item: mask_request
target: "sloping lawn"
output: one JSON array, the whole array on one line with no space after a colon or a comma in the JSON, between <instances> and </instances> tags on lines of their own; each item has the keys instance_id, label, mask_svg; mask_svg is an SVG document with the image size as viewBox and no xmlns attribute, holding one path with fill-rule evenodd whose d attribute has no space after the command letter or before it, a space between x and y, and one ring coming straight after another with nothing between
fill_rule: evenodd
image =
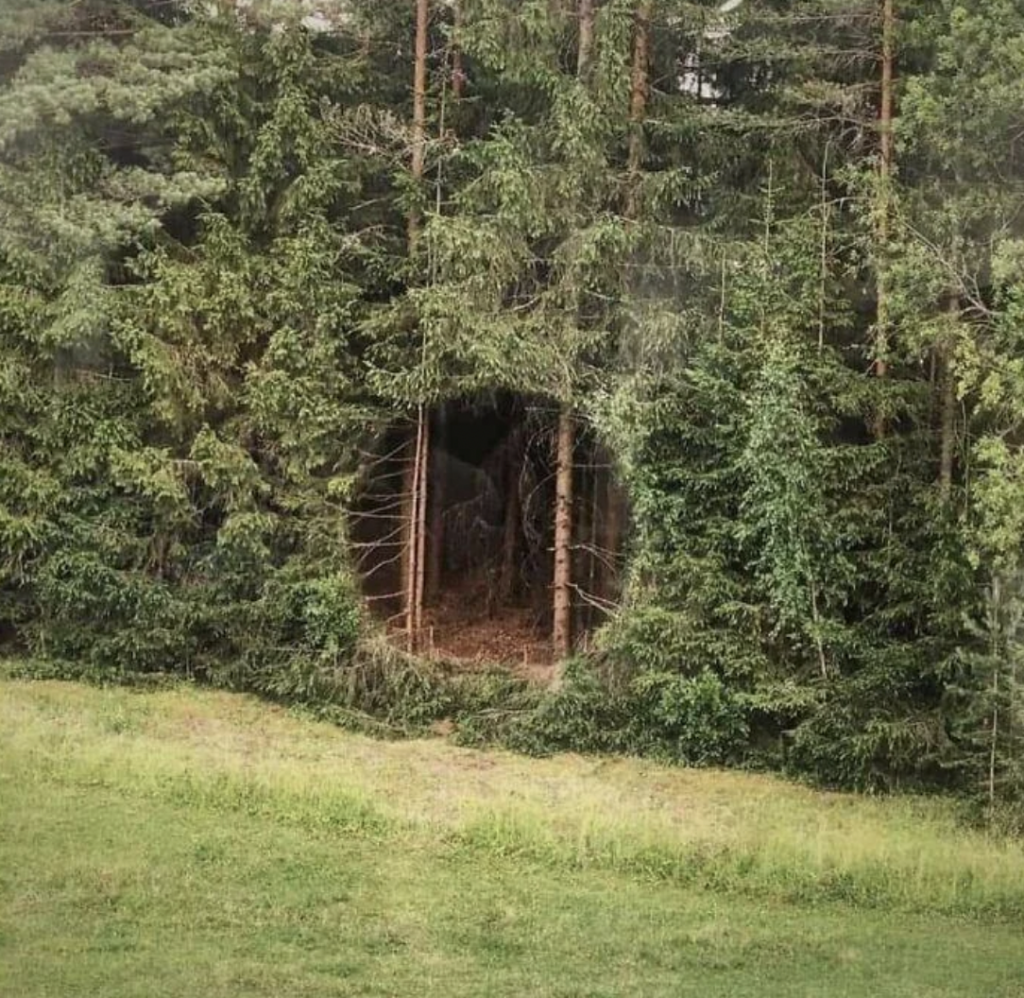
<instances>
[{"instance_id":1,"label":"sloping lawn","mask_svg":"<svg viewBox=\"0 0 1024 998\"><path fill-rule=\"evenodd\" d=\"M5 996L495 996L1024 996L1024 849L957 829L941 801L874 801L817 793L768 778L571 757L540 761L460 749L440 740L386 744L314 724L246 698L186 689L148 694L56 684L2 682L0 697L0 995Z\"/></svg>"}]
</instances>

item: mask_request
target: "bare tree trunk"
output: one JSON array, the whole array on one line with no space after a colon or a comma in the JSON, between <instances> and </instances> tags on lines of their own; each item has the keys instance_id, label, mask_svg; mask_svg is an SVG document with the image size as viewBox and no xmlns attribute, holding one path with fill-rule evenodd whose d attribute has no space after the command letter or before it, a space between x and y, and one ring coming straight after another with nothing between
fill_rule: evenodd
<instances>
[{"instance_id":1,"label":"bare tree trunk","mask_svg":"<svg viewBox=\"0 0 1024 998\"><path fill-rule=\"evenodd\" d=\"M643 157L643 124L646 114L649 91L649 70L650 24L653 0L642 0L636 14L633 45L627 169L628 173L628 190L626 206L626 217L635 218L637 214L637 189Z\"/></svg>"},{"instance_id":2,"label":"bare tree trunk","mask_svg":"<svg viewBox=\"0 0 1024 998\"><path fill-rule=\"evenodd\" d=\"M575 434L575 423L568 404L563 404L559 415L557 432L555 533L554 544L554 599L553 646L556 659L562 660L569 657L572 649L571 612L572 577L573 493L573 458Z\"/></svg>"},{"instance_id":3,"label":"bare tree trunk","mask_svg":"<svg viewBox=\"0 0 1024 998\"><path fill-rule=\"evenodd\" d=\"M882 0L882 45L879 126L879 202L876 207L877 219L875 235L878 249L884 256L890 236L891 191L894 169L894 138L893 133L894 109L895 31L896 24L894 0ZM884 380L888 374L888 353L890 346L890 308L887 263L884 259L878 264L876 277L877 293L876 326L874 348L876 377ZM884 437L887 428L883 412L876 414L874 430L877 439Z\"/></svg>"},{"instance_id":4,"label":"bare tree trunk","mask_svg":"<svg viewBox=\"0 0 1024 998\"><path fill-rule=\"evenodd\" d=\"M447 480L447 411L442 403L437 409L434 438L429 449L431 464L429 495L429 549L427 559L426 600L432 603L438 596L442 582L445 538L444 531L444 509Z\"/></svg>"},{"instance_id":5,"label":"bare tree trunk","mask_svg":"<svg viewBox=\"0 0 1024 998\"><path fill-rule=\"evenodd\" d=\"M417 504L418 460L420 443L418 429L411 434L405 449L405 458L402 475L401 498L401 523L402 537L401 582L403 621L407 651L411 653L414 649L415 624L414 619L415 584L415 554L416 550L415 525L417 521Z\"/></svg>"},{"instance_id":6,"label":"bare tree trunk","mask_svg":"<svg viewBox=\"0 0 1024 998\"><path fill-rule=\"evenodd\" d=\"M426 560L427 518L430 443L430 429L429 414L425 406L420 404L418 416L420 447L417 471L417 496L415 532L416 548L415 581L413 608L413 622L416 646L418 650L423 629L423 615Z\"/></svg>"},{"instance_id":7,"label":"bare tree trunk","mask_svg":"<svg viewBox=\"0 0 1024 998\"><path fill-rule=\"evenodd\" d=\"M411 466L406 476L408 511L404 579L406 644L410 653L417 650L422 623L426 511L426 470L429 465L429 446L425 407L421 402L417 411L417 425ZM424 175L426 146L427 39L428 32L429 0L416 0L416 27L413 84L413 116L411 170L414 180L421 181ZM408 220L408 247L410 255L414 253L419 239L421 220L418 212L412 211Z\"/></svg>"},{"instance_id":8,"label":"bare tree trunk","mask_svg":"<svg viewBox=\"0 0 1024 998\"><path fill-rule=\"evenodd\" d=\"M605 475L599 465L599 461L602 455L596 444L592 451L592 472L590 478L590 493L587 505L589 509L588 556L587 562L588 568L587 592L591 599L585 610L584 626L591 630L595 624L595 608L600 597L599 591L602 568L600 544L601 540L601 506L602 486Z\"/></svg>"},{"instance_id":9,"label":"bare tree trunk","mask_svg":"<svg viewBox=\"0 0 1024 998\"><path fill-rule=\"evenodd\" d=\"M424 597L426 549L427 472L429 449L429 426L425 405L418 406L416 432L411 441L411 453L404 472L403 522L404 548L402 579L402 589L404 596L404 618L407 650L412 653L418 650L422 626L422 616Z\"/></svg>"},{"instance_id":10,"label":"bare tree trunk","mask_svg":"<svg viewBox=\"0 0 1024 998\"><path fill-rule=\"evenodd\" d=\"M416 20L415 53L413 87L413 114L411 172L414 180L421 181L424 175L426 158L426 103L427 81L427 59L429 0L416 0ZM412 211L408 220L408 238L410 253L414 250L418 240L421 221L418 212Z\"/></svg>"},{"instance_id":11,"label":"bare tree trunk","mask_svg":"<svg viewBox=\"0 0 1024 998\"><path fill-rule=\"evenodd\" d=\"M589 575L590 567L589 539L592 531L591 502L593 491L593 470L589 463L581 464L574 488L573 531L576 542L573 546L572 578L575 585L574 593L578 598L574 600L572 628L572 633L578 636L583 634L587 626L588 614L588 607L583 586Z\"/></svg>"},{"instance_id":12,"label":"bare tree trunk","mask_svg":"<svg viewBox=\"0 0 1024 998\"><path fill-rule=\"evenodd\" d=\"M942 390L941 413L940 480L940 493L943 501L949 503L952 491L956 434L956 391L953 367L953 343L951 334L943 342L940 348L941 356L941 378ZM959 313L959 302L957 296L951 296L948 305L951 320L955 322Z\"/></svg>"}]
</instances>

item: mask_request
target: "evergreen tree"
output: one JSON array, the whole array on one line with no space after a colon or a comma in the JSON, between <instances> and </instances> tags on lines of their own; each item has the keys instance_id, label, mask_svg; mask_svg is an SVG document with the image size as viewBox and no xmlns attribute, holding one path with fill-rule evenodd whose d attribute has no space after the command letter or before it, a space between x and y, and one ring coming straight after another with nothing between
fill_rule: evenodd
<instances>
[{"instance_id":1,"label":"evergreen tree","mask_svg":"<svg viewBox=\"0 0 1024 998\"><path fill-rule=\"evenodd\" d=\"M180 671L281 696L355 699L385 713L394 707L367 679L372 621L359 600L358 492L380 465L397 467L396 537L368 543L404 567L399 587L407 650L417 649L442 573L448 418L461 405L496 399L516 414L545 399L543 414L511 434L504 463L500 590L514 591L520 495L509 485L541 428L553 483L544 496L545 596L559 659L574 651L574 628L612 610L608 624L534 716L554 746L665 752L694 761L753 757L848 786L950 784L994 805L1021 797L1021 680L1024 295L1020 126L1024 17L1011 0L715 3L686 0L471 0L383 5L373 0L188 4L141 0L19 1L5 17L0 67L0 635L5 649L103 671Z\"/></svg>"}]
</instances>

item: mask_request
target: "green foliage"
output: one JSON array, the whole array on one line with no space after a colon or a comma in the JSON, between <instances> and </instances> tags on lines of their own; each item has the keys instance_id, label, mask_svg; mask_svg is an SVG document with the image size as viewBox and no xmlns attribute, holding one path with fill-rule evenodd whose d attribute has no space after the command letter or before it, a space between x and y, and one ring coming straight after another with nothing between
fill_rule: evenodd
<instances>
[{"instance_id":1,"label":"green foliage","mask_svg":"<svg viewBox=\"0 0 1024 998\"><path fill-rule=\"evenodd\" d=\"M472 710L457 715L459 740L470 745L495 742L538 756L565 751L643 755L690 765L707 765L732 761L740 757L747 732L744 706L720 678L708 670L690 677L669 671L641 673L622 686L610 686L589 674L581 663L570 674L570 681L556 692L516 699L504 698L501 707Z\"/></svg>"},{"instance_id":2,"label":"green foliage","mask_svg":"<svg viewBox=\"0 0 1024 998\"><path fill-rule=\"evenodd\" d=\"M577 71L578 22L564 3L482 0L435 7L431 23L426 164L421 178L410 172L411 9L355 0L315 17L273 0L246 5L19 0L0 53L0 645L93 677L188 675L400 732L454 717L466 741L492 737L535 752L569 749L653 754L694 763L740 760L786 766L829 783L859 786L949 785L984 799L989 812L1022 796L1020 633L1024 531L1024 282L1020 131L1024 21L1011 1L900 3L894 173L879 174L877 80L881 33L874 6L825 0L745 5L726 15L687 0L655 0L646 80L632 75L639 0L598 2L591 62ZM567 403L614 452L630 504L629 574L623 604L570 684L547 696L495 677L465 678L381 649L361 608L345 514L358 490L365 440L419 405L501 388Z\"/></svg>"}]
</instances>

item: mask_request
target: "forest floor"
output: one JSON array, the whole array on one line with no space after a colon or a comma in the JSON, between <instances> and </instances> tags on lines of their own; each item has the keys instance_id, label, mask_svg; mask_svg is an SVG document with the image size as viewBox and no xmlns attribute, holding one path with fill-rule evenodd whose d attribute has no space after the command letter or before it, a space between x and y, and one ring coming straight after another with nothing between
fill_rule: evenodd
<instances>
[{"instance_id":1,"label":"forest floor","mask_svg":"<svg viewBox=\"0 0 1024 998\"><path fill-rule=\"evenodd\" d=\"M497 663L514 675L545 686L550 682L554 668L551 637L538 625L538 608L520 603L506 604L497 601L491 606L486 585L478 579L470 577L458 585L448 585L424 611L423 652L429 657L444 658L464 670L491 669ZM395 642L400 648L404 638L400 621L395 626Z\"/></svg>"},{"instance_id":2,"label":"forest floor","mask_svg":"<svg viewBox=\"0 0 1024 998\"><path fill-rule=\"evenodd\" d=\"M763 776L667 768L636 761L568 757L540 760L462 749L442 740L387 743L353 735L244 697L186 688L146 693L61 684L0 681L0 994L14 998L93 996L444 996L673 996L787 998L862 996L1024 996L1024 847L958 827L946 802L906 798L885 800L826 794Z\"/></svg>"}]
</instances>

